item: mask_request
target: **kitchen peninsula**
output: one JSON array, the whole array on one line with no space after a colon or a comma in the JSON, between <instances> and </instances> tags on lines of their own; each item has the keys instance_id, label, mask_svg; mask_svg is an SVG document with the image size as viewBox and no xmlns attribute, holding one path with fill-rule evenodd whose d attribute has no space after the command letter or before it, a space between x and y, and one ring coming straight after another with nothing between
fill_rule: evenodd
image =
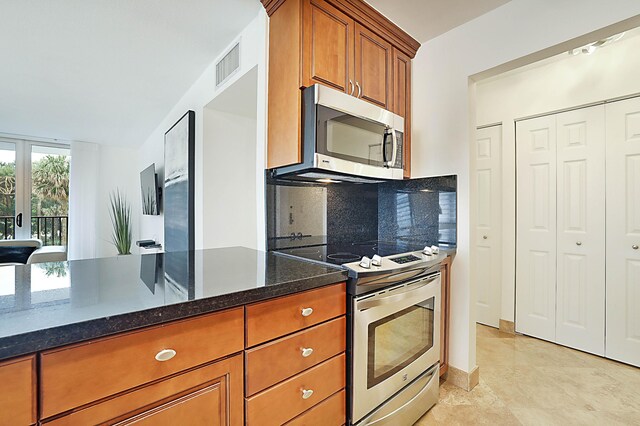
<instances>
[{"instance_id":1,"label":"kitchen peninsula","mask_svg":"<svg viewBox=\"0 0 640 426\"><path fill-rule=\"evenodd\" d=\"M177 253L107 258L34 265L0 267L3 289L0 302L0 376L7 385L0 393L0 424L74 424L92 420L109 423L144 419L154 421L205 415L214 424L258 423L270 411L275 424L303 416L344 416L346 272L340 269L240 247L194 251L195 275L183 274L165 267ZM15 286L7 288L6 282L15 282ZM311 388L300 390L303 383Z\"/></svg>"}]
</instances>

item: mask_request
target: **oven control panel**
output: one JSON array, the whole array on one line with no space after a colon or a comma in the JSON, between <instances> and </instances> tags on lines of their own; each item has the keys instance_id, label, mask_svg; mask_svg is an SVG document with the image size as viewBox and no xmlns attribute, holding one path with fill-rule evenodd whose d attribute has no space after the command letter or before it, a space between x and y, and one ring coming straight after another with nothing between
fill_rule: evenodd
<instances>
[{"instance_id":1,"label":"oven control panel","mask_svg":"<svg viewBox=\"0 0 640 426\"><path fill-rule=\"evenodd\" d=\"M403 264L407 263L421 260L421 259L412 254L408 254L406 255L405 255L393 258L390 258L390 260L398 264Z\"/></svg>"}]
</instances>

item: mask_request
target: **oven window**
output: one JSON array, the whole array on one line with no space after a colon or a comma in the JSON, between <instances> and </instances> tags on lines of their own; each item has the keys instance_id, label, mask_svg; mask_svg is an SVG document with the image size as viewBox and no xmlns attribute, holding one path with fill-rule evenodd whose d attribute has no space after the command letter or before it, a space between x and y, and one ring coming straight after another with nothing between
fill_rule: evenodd
<instances>
[{"instance_id":1,"label":"oven window","mask_svg":"<svg viewBox=\"0 0 640 426\"><path fill-rule=\"evenodd\" d=\"M423 302L410 307L374 322L368 325L368 346L367 389L372 387L398 372L431 349L434 343L434 308L435 298L431 298Z\"/></svg>"}]
</instances>

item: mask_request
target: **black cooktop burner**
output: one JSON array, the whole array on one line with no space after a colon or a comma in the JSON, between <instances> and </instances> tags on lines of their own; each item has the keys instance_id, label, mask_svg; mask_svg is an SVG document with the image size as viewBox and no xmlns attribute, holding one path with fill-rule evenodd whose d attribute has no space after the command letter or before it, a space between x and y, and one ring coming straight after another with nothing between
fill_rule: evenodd
<instances>
[{"instance_id":1,"label":"black cooktop burner","mask_svg":"<svg viewBox=\"0 0 640 426\"><path fill-rule=\"evenodd\" d=\"M346 263L353 262L361 259L361 256L351 253L343 253L339 252L341 253L335 253L329 254L326 256L328 260L332 261L333 263L337 263L341 264Z\"/></svg>"}]
</instances>

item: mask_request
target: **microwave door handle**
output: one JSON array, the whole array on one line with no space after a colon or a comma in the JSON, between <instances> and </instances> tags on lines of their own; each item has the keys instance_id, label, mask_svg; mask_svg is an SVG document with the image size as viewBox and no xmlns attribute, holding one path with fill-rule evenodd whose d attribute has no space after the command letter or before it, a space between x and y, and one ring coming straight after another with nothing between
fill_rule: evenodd
<instances>
[{"instance_id":1,"label":"microwave door handle","mask_svg":"<svg viewBox=\"0 0 640 426\"><path fill-rule=\"evenodd\" d=\"M396 133L395 128L392 128L391 130L393 147L392 152L392 157L391 161L389 165L390 167L394 167L396 163L397 155L397 137Z\"/></svg>"},{"instance_id":2,"label":"microwave door handle","mask_svg":"<svg viewBox=\"0 0 640 426\"><path fill-rule=\"evenodd\" d=\"M389 136L389 132L388 134L386 130L385 133L383 135L381 146L382 155L383 159L383 166L387 166L386 149L385 144L386 146L387 137Z\"/></svg>"}]
</instances>

